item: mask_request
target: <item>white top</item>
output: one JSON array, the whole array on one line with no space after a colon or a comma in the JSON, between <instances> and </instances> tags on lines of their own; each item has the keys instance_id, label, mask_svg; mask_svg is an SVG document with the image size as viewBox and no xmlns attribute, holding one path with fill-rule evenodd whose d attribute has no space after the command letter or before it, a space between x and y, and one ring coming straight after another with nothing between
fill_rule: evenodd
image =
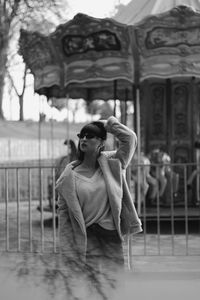
<instances>
[{"instance_id":1,"label":"white top","mask_svg":"<svg viewBox=\"0 0 200 300\"><path fill-rule=\"evenodd\" d=\"M106 189L106 186L102 171L99 167L91 178L82 175L76 172L75 173L76 191L80 204L85 222L86 227L87 227L94 223L97 223L105 229L112 230L116 229L114 223L113 219Z\"/></svg>"}]
</instances>

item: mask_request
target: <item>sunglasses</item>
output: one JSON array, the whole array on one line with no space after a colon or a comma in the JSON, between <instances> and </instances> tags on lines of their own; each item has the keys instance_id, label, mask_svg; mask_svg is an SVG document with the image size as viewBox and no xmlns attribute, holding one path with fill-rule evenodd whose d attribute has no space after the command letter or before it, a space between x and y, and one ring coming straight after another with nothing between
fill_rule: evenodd
<instances>
[{"instance_id":1,"label":"sunglasses","mask_svg":"<svg viewBox=\"0 0 200 300\"><path fill-rule=\"evenodd\" d=\"M97 136L91 133L81 133L83 134L78 133L77 136L79 139L83 139L85 137L87 139L92 139L96 137Z\"/></svg>"}]
</instances>

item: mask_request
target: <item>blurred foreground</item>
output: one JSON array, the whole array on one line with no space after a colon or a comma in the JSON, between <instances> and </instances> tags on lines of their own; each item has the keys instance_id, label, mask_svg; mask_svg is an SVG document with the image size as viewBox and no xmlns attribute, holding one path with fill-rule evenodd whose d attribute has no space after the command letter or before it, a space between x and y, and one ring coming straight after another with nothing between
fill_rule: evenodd
<instances>
[{"instance_id":1,"label":"blurred foreground","mask_svg":"<svg viewBox=\"0 0 200 300\"><path fill-rule=\"evenodd\" d=\"M131 300L138 296L140 300L174 299L181 300L199 297L200 269L199 248L200 250L199 223L192 228L188 240L185 239L184 227L180 222L176 223L183 229L172 237L168 230L169 222L164 226L164 231L159 237L154 227L155 223L152 221L147 225L148 231L148 235L140 234L133 237L132 242L132 259L133 269L119 272L119 274L95 273L95 271L82 268L78 265L78 268L72 272L69 264L64 265L57 248L59 241L56 225L56 239L53 240L52 215L48 213L44 213L44 219L41 220L41 214L37 210L38 201L33 201L31 206L32 232L32 240L30 240L29 229L29 216L28 203L24 202L20 204L20 224L17 224L16 211L15 207L17 203L10 203L8 208L9 216L7 223L9 231L6 230L5 218L3 216L0 228L0 300L7 300L17 299L24 300L48 300L52 299L57 300ZM5 205L1 204L1 212L3 213ZM126 243L125 245L125 257L127 254ZM44 226L41 232L41 221ZM5 232L7 232L7 241L5 238ZM185 247L187 241L189 247ZM30 253L30 246L31 245L32 253ZM186 255L187 248L189 255Z\"/></svg>"},{"instance_id":2,"label":"blurred foreground","mask_svg":"<svg viewBox=\"0 0 200 300\"><path fill-rule=\"evenodd\" d=\"M99 282L99 286L92 286L92 279L85 280L83 274L79 277L68 276L64 278L66 268L58 263L59 259L57 254L32 254L10 253L2 253L0 256L0 275L1 299L4 300L18 299L23 300L27 299L31 300L40 299L45 300L53 299L57 300L64 299L97 300L95 299L131 300L138 296L141 300L152 299L178 299L182 300L191 298L195 299L199 297L200 271L200 261L198 256L189 257L185 256L179 256L173 257L165 256L161 257L155 256L138 256L134 258L134 270L119 274L118 279L109 286L111 278L106 281Z\"/></svg>"}]
</instances>

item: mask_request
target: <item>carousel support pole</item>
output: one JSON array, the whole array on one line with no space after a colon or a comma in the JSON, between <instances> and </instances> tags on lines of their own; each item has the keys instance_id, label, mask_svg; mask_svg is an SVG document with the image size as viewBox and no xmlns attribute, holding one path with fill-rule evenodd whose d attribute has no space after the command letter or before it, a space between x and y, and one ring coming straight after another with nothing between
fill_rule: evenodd
<instances>
[{"instance_id":1,"label":"carousel support pole","mask_svg":"<svg viewBox=\"0 0 200 300\"><path fill-rule=\"evenodd\" d=\"M194 115L194 120L192 123L192 139L193 145L194 143L199 141L200 131L200 113L199 108L200 108L198 96L197 98L196 93L196 88L195 90L196 79L197 78L193 77L191 79L191 92L192 112L193 117ZM194 159L196 163L197 176L196 177L196 204L200 205L200 181L199 183L200 177L199 173L200 169L200 149L197 147L195 147L195 153Z\"/></svg>"},{"instance_id":2,"label":"carousel support pole","mask_svg":"<svg viewBox=\"0 0 200 300\"><path fill-rule=\"evenodd\" d=\"M66 102L67 116L67 139L68 143L67 144L67 157L69 154L69 144L70 134L70 130L69 115L69 96L67 93L66 98Z\"/></svg>"},{"instance_id":3,"label":"carousel support pole","mask_svg":"<svg viewBox=\"0 0 200 300\"><path fill-rule=\"evenodd\" d=\"M128 269L131 270L133 269L132 252L132 239L130 233L127 237L127 248L128 254L127 252L128 262L127 260ZM124 119L123 117L124 124L128 126L127 121L128 121L127 114L127 109L128 93L128 89L125 89L125 96L123 108L124 115ZM132 163L130 163L126 171L126 175L127 183L130 189L131 189L131 175Z\"/></svg>"},{"instance_id":4,"label":"carousel support pole","mask_svg":"<svg viewBox=\"0 0 200 300\"><path fill-rule=\"evenodd\" d=\"M39 98L39 113L38 130L38 157L39 173L39 177L38 175L39 181L39 198L40 206L42 209L41 196L41 141L42 143L41 138L41 126L42 128L41 123L41 95Z\"/></svg>"},{"instance_id":5,"label":"carousel support pole","mask_svg":"<svg viewBox=\"0 0 200 300\"><path fill-rule=\"evenodd\" d=\"M123 108L124 117L122 118L123 122L127 127L128 125L127 110L128 93L128 89L126 87L125 92L125 96ZM131 187L131 166L132 164L130 163L127 169L126 175L127 181L129 188Z\"/></svg>"},{"instance_id":6,"label":"carousel support pole","mask_svg":"<svg viewBox=\"0 0 200 300\"><path fill-rule=\"evenodd\" d=\"M40 214L41 232L41 250L43 253L44 249L44 221L43 204L43 178L42 174L41 157L41 152L42 148L41 141L42 143L41 136L41 126L42 122L41 115L41 96L39 99L39 135L39 155L39 177L38 175L39 181L39 202L40 202L39 206L41 214Z\"/></svg>"},{"instance_id":7,"label":"carousel support pole","mask_svg":"<svg viewBox=\"0 0 200 300\"><path fill-rule=\"evenodd\" d=\"M138 206L137 207L138 213L140 216L141 212L141 197L140 184L141 172L141 165L140 167L141 159L141 138L140 113L140 90L138 85L136 88L136 123L137 141L137 166L138 164L137 173L137 202Z\"/></svg>"},{"instance_id":8,"label":"carousel support pole","mask_svg":"<svg viewBox=\"0 0 200 300\"><path fill-rule=\"evenodd\" d=\"M50 128L50 132L51 148L51 157L50 155L52 166L54 163L54 158L55 160L54 153L54 125L53 116L53 112L51 109L51 113Z\"/></svg>"},{"instance_id":9,"label":"carousel support pole","mask_svg":"<svg viewBox=\"0 0 200 300\"><path fill-rule=\"evenodd\" d=\"M141 141L140 132L140 93L139 86L137 86L136 89L136 93L135 95L135 90L133 86L133 97L135 105L134 110L134 127L137 127L133 129L136 131L138 140L137 147L137 166L138 164L137 173L137 183L138 181L136 195L137 196L137 200L138 208L137 206L138 215L142 214L141 213L141 197L139 181L140 177L140 150L141 146L140 141ZM127 240L127 247L128 251L127 255L128 259L128 269L133 270L132 251L132 242L131 235L128 235ZM136 122L135 123L135 119L136 117Z\"/></svg>"},{"instance_id":10,"label":"carousel support pole","mask_svg":"<svg viewBox=\"0 0 200 300\"><path fill-rule=\"evenodd\" d=\"M141 70L140 63L140 56L137 45L136 38L136 33L135 28L131 34L131 44L133 52L134 69L133 80L133 86L132 90L133 90L134 111L134 130L136 131L137 137L137 192L136 190L135 195L137 198L137 211L139 216L141 213L141 197L140 186L139 184L141 175L140 172L140 160L141 142L141 138L140 131L141 133L140 126L140 68ZM131 261L131 268L133 268L132 265L132 260ZM132 246L131 249L132 251Z\"/></svg>"},{"instance_id":11,"label":"carousel support pole","mask_svg":"<svg viewBox=\"0 0 200 300\"><path fill-rule=\"evenodd\" d=\"M200 111L199 109L200 107L198 99L196 96L196 91L195 87L196 83L196 78L194 77L192 77L191 84L191 92L193 107L194 122L193 123L193 144L195 141L199 141L200 133ZM195 155L196 167L198 171L197 173L196 180L196 203L199 207L200 201L200 177L199 173L200 169L200 149L196 147Z\"/></svg>"},{"instance_id":12,"label":"carousel support pole","mask_svg":"<svg viewBox=\"0 0 200 300\"><path fill-rule=\"evenodd\" d=\"M116 118L116 108L117 94L117 80L114 80L114 105L113 114Z\"/></svg>"},{"instance_id":13,"label":"carousel support pole","mask_svg":"<svg viewBox=\"0 0 200 300\"><path fill-rule=\"evenodd\" d=\"M134 129L137 135L137 150L136 148L137 154L137 184L135 192L135 199L137 199L137 211L140 216L141 212L141 194L139 182L140 182L141 172L140 164L141 158L140 160L141 154L141 148L140 123L140 92L138 84L137 86L136 84L133 88L134 109L134 121L133 119L134 125Z\"/></svg>"},{"instance_id":14,"label":"carousel support pole","mask_svg":"<svg viewBox=\"0 0 200 300\"><path fill-rule=\"evenodd\" d=\"M114 80L113 89L114 87L114 105L113 114L116 118L116 108L117 94L117 80ZM113 147L115 150L116 146L116 141L113 135Z\"/></svg>"},{"instance_id":15,"label":"carousel support pole","mask_svg":"<svg viewBox=\"0 0 200 300\"><path fill-rule=\"evenodd\" d=\"M53 115L53 111L51 108L51 117L49 121L50 121L50 140L47 140L47 156L49 160L50 158L51 164L51 176L49 173L47 178L48 182L48 195L49 209L52 209L53 212L55 208L55 202L54 189L55 183L54 185L55 179L55 162L54 143L54 124ZM50 105L52 109L52 103L54 99L52 98L47 98L47 101ZM49 186L51 185L52 187L52 196L49 190ZM54 222L54 214L53 216L53 224Z\"/></svg>"},{"instance_id":16,"label":"carousel support pole","mask_svg":"<svg viewBox=\"0 0 200 300\"><path fill-rule=\"evenodd\" d=\"M137 46L136 35L137 35L135 29L131 32L131 43L133 51L134 70L133 79L134 84L133 86L133 90L135 101L134 100L135 105L134 109L135 125L138 143L137 141L137 193L136 192L137 200L137 205L138 213L140 216L141 212L141 195L139 181L140 183L141 173L141 165L140 167L141 159L141 137L140 116L140 76L141 68L140 55L139 50Z\"/></svg>"},{"instance_id":17,"label":"carousel support pole","mask_svg":"<svg viewBox=\"0 0 200 300\"><path fill-rule=\"evenodd\" d=\"M128 104L127 106L128 98L128 89L126 89L125 92L125 123L127 126L128 118Z\"/></svg>"}]
</instances>

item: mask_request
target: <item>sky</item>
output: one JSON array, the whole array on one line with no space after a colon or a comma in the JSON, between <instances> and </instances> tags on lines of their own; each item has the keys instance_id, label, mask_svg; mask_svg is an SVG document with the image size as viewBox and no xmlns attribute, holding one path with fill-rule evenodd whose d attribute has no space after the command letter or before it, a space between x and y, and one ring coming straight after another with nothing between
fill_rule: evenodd
<instances>
[{"instance_id":1,"label":"sky","mask_svg":"<svg viewBox=\"0 0 200 300\"><path fill-rule=\"evenodd\" d=\"M70 12L68 17L71 18L78 13L84 13L94 17L104 18L105 17L111 17L114 13L114 9L115 5L123 4L127 4L132 0L71 0L67 0L69 7ZM24 106L24 113L25 119L32 119L37 121L39 118L39 113L46 113L48 119L54 118L61 122L67 116L66 110L62 112L57 111L55 108L51 108L47 103L45 97L34 94L33 88L33 78L30 77L29 81L30 87L26 92L26 96ZM19 116L19 108L18 99L13 93L13 97L11 98L8 90L4 98L8 100L4 102L3 108L6 119L13 120L18 120ZM85 114L83 110L80 110L78 117L80 121L84 122L88 121L89 116ZM21 88L20 75L21 77L20 70L16 73L18 74L15 81L18 90L20 91Z\"/></svg>"},{"instance_id":2,"label":"sky","mask_svg":"<svg viewBox=\"0 0 200 300\"><path fill-rule=\"evenodd\" d=\"M79 12L81 12L85 13L94 17L110 17L112 14L114 10L114 6L120 4L127 4L132 0L68 0L68 4L69 4L72 15L72 16Z\"/></svg>"}]
</instances>

